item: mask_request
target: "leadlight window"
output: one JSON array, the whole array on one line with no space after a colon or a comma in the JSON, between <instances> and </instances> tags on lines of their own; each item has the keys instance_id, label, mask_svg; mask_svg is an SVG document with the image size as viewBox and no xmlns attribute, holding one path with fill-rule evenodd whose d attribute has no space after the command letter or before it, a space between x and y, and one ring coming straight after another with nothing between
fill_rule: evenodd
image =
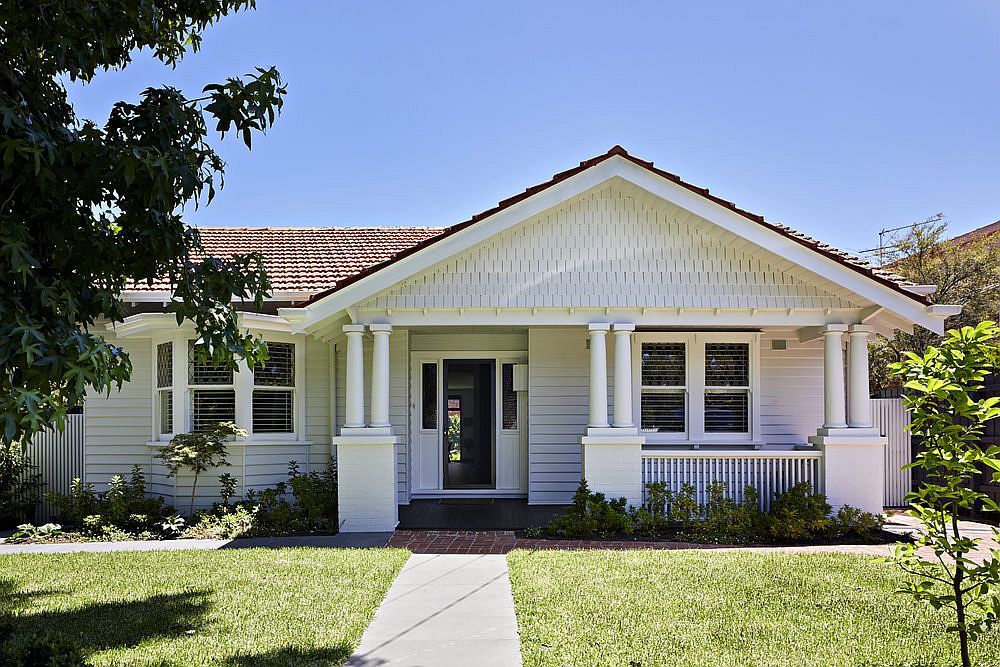
<instances>
[{"instance_id":1,"label":"leadlight window","mask_svg":"<svg viewBox=\"0 0 1000 667\"><path fill-rule=\"evenodd\" d=\"M255 367L253 372L254 386L252 401L253 433L293 433L294 426L295 345L291 343L267 342L268 360L261 366ZM257 387L268 387L261 390Z\"/></svg>"},{"instance_id":2,"label":"leadlight window","mask_svg":"<svg viewBox=\"0 0 1000 667\"><path fill-rule=\"evenodd\" d=\"M156 352L156 382L158 433L163 434L173 433L173 345L171 341L157 345Z\"/></svg>"},{"instance_id":3,"label":"leadlight window","mask_svg":"<svg viewBox=\"0 0 1000 667\"><path fill-rule=\"evenodd\" d=\"M423 363L421 368L422 394L422 428L429 430L437 429L437 403L438 399L437 378L437 363Z\"/></svg>"},{"instance_id":4,"label":"leadlight window","mask_svg":"<svg viewBox=\"0 0 1000 667\"><path fill-rule=\"evenodd\" d=\"M687 399L686 345L682 343L671 343L643 343L641 347L641 373L640 416L641 428L645 431L664 433L682 433L686 431L687 415Z\"/></svg>"},{"instance_id":5,"label":"leadlight window","mask_svg":"<svg viewBox=\"0 0 1000 667\"><path fill-rule=\"evenodd\" d=\"M518 428L518 402L517 393L513 390L514 382L514 364L510 363L503 363L502 368L502 428L508 430L514 430Z\"/></svg>"},{"instance_id":6,"label":"leadlight window","mask_svg":"<svg viewBox=\"0 0 1000 667\"><path fill-rule=\"evenodd\" d=\"M750 358L749 345L745 343L706 343L705 348L705 433L747 433L749 429L750 383Z\"/></svg>"}]
</instances>

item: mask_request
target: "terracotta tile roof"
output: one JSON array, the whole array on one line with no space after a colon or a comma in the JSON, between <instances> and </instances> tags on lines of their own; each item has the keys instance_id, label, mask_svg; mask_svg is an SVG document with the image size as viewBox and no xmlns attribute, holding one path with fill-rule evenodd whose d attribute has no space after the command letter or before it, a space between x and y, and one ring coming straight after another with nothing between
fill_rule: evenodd
<instances>
[{"instance_id":1,"label":"terracotta tile roof","mask_svg":"<svg viewBox=\"0 0 1000 667\"><path fill-rule=\"evenodd\" d=\"M960 235L953 238L952 241L962 243L975 239L979 239L985 237L991 237L1000 235L1000 220ZM996 241L1000 244L1000 238Z\"/></svg>"},{"instance_id":2,"label":"terracotta tile roof","mask_svg":"<svg viewBox=\"0 0 1000 667\"><path fill-rule=\"evenodd\" d=\"M278 227L256 228L200 227L199 231L203 245L210 256L227 257L240 253L259 252L262 256L274 291L297 291L315 293L336 287L340 281L395 256L401 251L442 233L444 228L420 227L330 227L322 228ZM130 288L138 291L157 291L170 289L166 280L148 286L144 284Z\"/></svg>"},{"instance_id":3,"label":"terracotta tile roof","mask_svg":"<svg viewBox=\"0 0 1000 667\"><path fill-rule=\"evenodd\" d=\"M578 166L556 174L548 181L528 188L522 193L501 201L494 207L473 216L469 219L447 228L437 234L399 252L386 260L368 267L340 281L337 285L314 296L308 303L312 303L348 285L471 225L481 221L513 205L615 156L619 156L714 202L752 221L775 231L782 235L878 282L922 304L932 303L926 296L915 294L904 288L914 284L887 270L878 267L858 257L845 252L800 233L786 226L766 221L763 216L749 212L738 207L733 203L710 193L708 189L690 184L674 174L655 167L652 161L644 161L629 154L623 147L616 145L606 153L581 162Z\"/></svg>"}]
</instances>

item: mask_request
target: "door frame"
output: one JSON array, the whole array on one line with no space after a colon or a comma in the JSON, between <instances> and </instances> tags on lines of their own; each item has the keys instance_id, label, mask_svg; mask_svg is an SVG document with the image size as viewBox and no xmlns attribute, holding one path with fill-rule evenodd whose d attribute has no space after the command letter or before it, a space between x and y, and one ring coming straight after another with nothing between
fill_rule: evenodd
<instances>
[{"instance_id":1,"label":"door frame","mask_svg":"<svg viewBox=\"0 0 1000 667\"><path fill-rule=\"evenodd\" d=\"M439 498L473 496L522 498L527 496L528 489L527 460L527 397L524 391L518 392L518 428L514 430L502 429L502 364L526 364L528 359L527 350L434 350L434 351L410 351L409 433L408 457L410 495L414 498ZM494 378L495 389L494 394L495 413L494 422L494 488L460 489L444 489L443 434L444 395L443 374L444 360L491 360L495 361ZM519 480L518 488L499 488L501 477L501 458L499 450L502 438L517 434L521 460L516 475ZM437 411L437 430L423 429L422 367L424 363L436 363ZM432 462L437 475L436 485L431 489L421 487L421 439L436 433L438 461Z\"/></svg>"}]
</instances>

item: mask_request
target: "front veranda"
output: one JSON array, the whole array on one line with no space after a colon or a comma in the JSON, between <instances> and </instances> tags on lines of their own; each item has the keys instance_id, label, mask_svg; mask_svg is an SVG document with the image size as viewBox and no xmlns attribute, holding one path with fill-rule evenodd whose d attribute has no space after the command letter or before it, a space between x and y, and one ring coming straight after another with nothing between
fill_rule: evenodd
<instances>
[{"instance_id":1,"label":"front veranda","mask_svg":"<svg viewBox=\"0 0 1000 667\"><path fill-rule=\"evenodd\" d=\"M882 510L884 440L873 427L868 391L868 325L835 323L810 326L657 326L643 322L601 321L569 326L418 326L408 322L345 325L337 343L336 395L343 397L342 425L334 440L339 470L341 531L391 531L398 525L398 506L432 500L495 512L497 499L544 506L568 502L581 477L595 490L640 505L647 483L660 482L675 491L690 482L701 502L712 482L725 482L729 494L740 500L745 486L756 487L765 506L774 494L802 481L825 493L835 507L846 503L875 513Z\"/></svg>"}]
</instances>

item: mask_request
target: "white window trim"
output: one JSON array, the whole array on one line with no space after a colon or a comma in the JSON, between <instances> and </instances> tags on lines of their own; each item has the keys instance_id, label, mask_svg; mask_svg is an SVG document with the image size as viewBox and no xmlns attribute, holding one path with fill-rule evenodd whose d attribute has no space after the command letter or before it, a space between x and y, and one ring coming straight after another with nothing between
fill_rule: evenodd
<instances>
[{"instance_id":1,"label":"white window trim","mask_svg":"<svg viewBox=\"0 0 1000 667\"><path fill-rule=\"evenodd\" d=\"M293 415L293 429L291 433L253 433L252 412L252 401L254 386L253 375L244 361L238 362L238 370L234 371L233 385L188 385L188 341L195 337L193 330L185 328L163 333L152 338L153 371L151 380L153 409L152 442L167 442L176 434L190 432L193 418L193 390L232 389L235 393L235 413L237 426L247 431L248 436L240 442L306 442L305 433L305 377L306 373L305 356L306 343L304 334L292 334L270 331L256 331L267 342L280 342L295 344L295 379L292 391ZM158 414L159 391L156 385L156 352L158 344L173 342L173 427L170 433L159 433Z\"/></svg>"},{"instance_id":2,"label":"white window trim","mask_svg":"<svg viewBox=\"0 0 1000 667\"><path fill-rule=\"evenodd\" d=\"M635 424L641 425L641 351L643 343L685 343L686 394L687 398L686 429L684 433L661 433L649 431L640 431L648 445L684 445L696 447L703 445L762 445L761 435L760 372L760 332L643 332L634 333L632 350L633 358L633 418ZM705 393L705 343L744 343L749 345L750 382L749 399L749 433L705 433L704 427Z\"/></svg>"}]
</instances>

